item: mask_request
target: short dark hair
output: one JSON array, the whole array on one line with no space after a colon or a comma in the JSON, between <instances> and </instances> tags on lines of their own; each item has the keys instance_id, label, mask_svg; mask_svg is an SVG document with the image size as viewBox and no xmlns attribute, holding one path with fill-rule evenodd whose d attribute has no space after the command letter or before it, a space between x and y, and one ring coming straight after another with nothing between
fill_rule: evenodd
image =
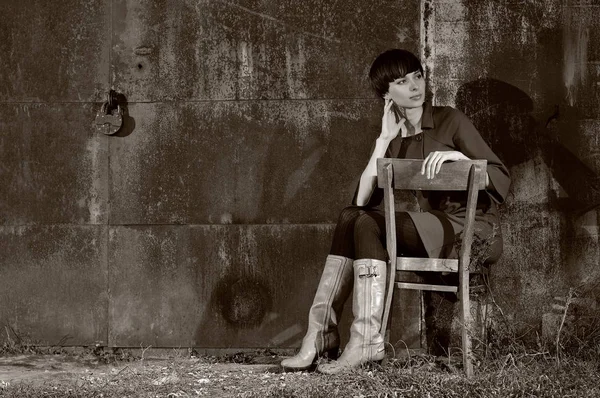
<instances>
[{"instance_id":1,"label":"short dark hair","mask_svg":"<svg viewBox=\"0 0 600 398\"><path fill-rule=\"evenodd\" d=\"M390 49L380 54L372 63L369 73L369 77L371 85L379 97L383 97L389 90L389 83L412 72L419 71L423 74L423 69L420 60L412 53L406 50L400 49Z\"/></svg>"}]
</instances>

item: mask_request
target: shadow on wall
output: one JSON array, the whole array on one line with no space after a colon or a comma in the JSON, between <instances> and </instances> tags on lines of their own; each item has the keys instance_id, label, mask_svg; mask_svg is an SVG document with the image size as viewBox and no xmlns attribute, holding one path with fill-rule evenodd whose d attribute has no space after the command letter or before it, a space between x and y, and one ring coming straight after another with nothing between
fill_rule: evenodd
<instances>
[{"instance_id":1,"label":"shadow on wall","mask_svg":"<svg viewBox=\"0 0 600 398\"><path fill-rule=\"evenodd\" d=\"M539 146L540 139L537 135L535 129L535 121L531 114L533 110L533 101L527 94L516 87L501 81L487 78L467 83L460 87L456 96L456 107L469 117L484 139L492 149L502 160L509 169L534 157Z\"/></svg>"},{"instance_id":2,"label":"shadow on wall","mask_svg":"<svg viewBox=\"0 0 600 398\"><path fill-rule=\"evenodd\" d=\"M121 93L117 93L117 100L123 111L123 122L122 126L116 134L114 134L114 137L122 137L120 138L126 137L133 133L135 129L135 119L129 115L128 101L125 95Z\"/></svg>"},{"instance_id":3,"label":"shadow on wall","mask_svg":"<svg viewBox=\"0 0 600 398\"><path fill-rule=\"evenodd\" d=\"M564 278L571 278L567 283L582 279L568 258L579 258L581 248L571 245L577 218L600 205L600 176L558 140L559 133L569 132L568 137L585 133L577 130L577 121L581 119L574 108L566 108L560 112L557 105L554 113L545 120L536 121L533 116L534 106L533 100L524 92L513 85L491 78L485 78L469 82L460 87L456 96L456 107L469 117L484 139L510 170L539 156L568 196L559 197L551 186L547 187L549 198L544 211L556 211L561 214L562 224L559 242L563 263ZM428 346L433 353L444 354L455 338L452 328L452 315L456 309L454 296L441 293L433 293L427 300L428 311L426 316ZM522 286L514 286L516 294L521 291ZM541 209L533 204L531 209Z\"/></svg>"},{"instance_id":4,"label":"shadow on wall","mask_svg":"<svg viewBox=\"0 0 600 398\"><path fill-rule=\"evenodd\" d=\"M551 170L553 177L557 180L569 196L564 199L556 198L556 207L560 210L567 212L574 217L578 217L600 206L600 176L596 170L592 169L562 143L559 137L568 137L574 140L585 134L579 123L584 117L580 116L577 108L564 106L557 110L555 118L550 119L546 125L546 129L553 138L544 152L544 160Z\"/></svg>"},{"instance_id":5,"label":"shadow on wall","mask_svg":"<svg viewBox=\"0 0 600 398\"><path fill-rule=\"evenodd\" d=\"M582 112L583 106L575 107L562 104L556 106L552 115L548 115L546 120L537 121L532 117L533 101L521 90L507 83L493 79L480 79L465 84L458 91L456 101L457 107L469 116L484 138L510 169L539 155L564 192L560 193L552 187L547 187L549 200L546 207L547 211L554 210L561 215L562 222L559 242L564 282L569 285L577 284L588 285L595 280L600 281L600 276L591 277L587 269L598 264L590 264L590 259L585 259L586 246L597 247L597 240L594 236L594 232L582 235L582 226L598 231L597 213L600 202L600 176L597 170L585 163L574 151L583 146L590 135L590 131L585 131L580 121L586 119ZM583 148L578 151L589 154L594 148ZM570 151L569 146L576 149Z\"/></svg>"},{"instance_id":6,"label":"shadow on wall","mask_svg":"<svg viewBox=\"0 0 600 398\"><path fill-rule=\"evenodd\" d=\"M558 135L553 126L558 125L562 128L575 129L577 118L576 112L573 108L566 112L559 112L558 105L553 115L541 124L532 117L534 106L532 99L524 92L518 88L509 84L495 79L485 78L467 83L460 87L456 96L456 106L469 117L493 150L505 163L509 169L533 158L539 153L555 178L569 196L564 200L555 199L554 203L550 203L551 207L561 211L574 211L578 214L584 213L600 204L600 177L574 154L557 140Z\"/></svg>"}]
</instances>

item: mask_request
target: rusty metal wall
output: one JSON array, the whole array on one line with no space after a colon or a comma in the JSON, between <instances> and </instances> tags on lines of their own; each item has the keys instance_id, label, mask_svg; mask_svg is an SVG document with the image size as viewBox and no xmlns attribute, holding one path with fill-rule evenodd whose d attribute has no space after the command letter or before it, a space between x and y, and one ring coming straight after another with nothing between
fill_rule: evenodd
<instances>
[{"instance_id":1,"label":"rusty metal wall","mask_svg":"<svg viewBox=\"0 0 600 398\"><path fill-rule=\"evenodd\" d=\"M468 115L511 170L513 181L511 192L502 212L505 249L502 259L491 271L495 298L507 318L521 330L538 332L541 326L550 336L564 312L565 297L570 289L596 303L600 278L598 234L598 205L600 201L600 160L598 156L600 128L600 2L593 0L498 1L490 0L424 0L423 41L433 96L437 104L456 106Z\"/></svg>"},{"instance_id":2,"label":"rusty metal wall","mask_svg":"<svg viewBox=\"0 0 600 398\"><path fill-rule=\"evenodd\" d=\"M353 182L368 158L365 150L378 133L381 103L368 88L367 71L374 56L390 47L403 47L418 52L420 33L418 1L324 1L110 0L45 2L8 0L0 3L0 68L0 304L1 340L11 333L45 344L83 345L98 342L113 346L296 347L303 336L307 310L312 300L338 212L349 202ZM124 95L126 113L124 130L114 137L103 136L93 129L94 116L111 86Z\"/></svg>"},{"instance_id":3,"label":"rusty metal wall","mask_svg":"<svg viewBox=\"0 0 600 398\"><path fill-rule=\"evenodd\" d=\"M435 104L455 106L467 113L512 171L513 187L502 213L505 250L502 260L492 269L495 298L509 319L526 328L552 325L557 315L551 306L562 300L570 287L594 298L600 274L598 263L599 122L600 4L594 0L493 1L451 0L340 2L317 0L298 2L246 0L145 1L121 0L44 2L7 0L0 3L0 160L0 310L1 340L13 332L40 343L81 345L97 342L114 346L291 347L299 343L338 211L348 202L352 183L366 161L366 150L379 129L380 103L368 89L366 75L373 56L390 47L405 47L423 55ZM97 134L92 125L94 115L111 86L125 96L125 129L114 138ZM413 329L409 337L411 347L420 344ZM412 299L407 307L418 313L418 302Z\"/></svg>"},{"instance_id":4,"label":"rusty metal wall","mask_svg":"<svg viewBox=\"0 0 600 398\"><path fill-rule=\"evenodd\" d=\"M37 341L49 344L86 344L105 340L108 332L108 251L108 141L91 129L96 109L94 102L101 100L109 79L110 27L110 4L109 0L48 2L36 1L0 1L0 69L0 312L1 338L19 341L13 331L27 341Z\"/></svg>"}]
</instances>

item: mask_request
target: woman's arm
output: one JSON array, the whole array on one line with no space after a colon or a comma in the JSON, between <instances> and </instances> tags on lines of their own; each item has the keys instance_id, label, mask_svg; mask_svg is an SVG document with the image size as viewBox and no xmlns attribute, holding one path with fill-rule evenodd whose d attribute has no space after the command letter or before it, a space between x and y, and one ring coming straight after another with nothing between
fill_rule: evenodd
<instances>
[{"instance_id":1,"label":"woman's arm","mask_svg":"<svg viewBox=\"0 0 600 398\"><path fill-rule=\"evenodd\" d=\"M380 134L376 141L375 146L368 163L361 176L356 196L356 205L360 206L364 206L368 203L376 184L377 176L377 159L384 157L390 143L397 136L400 131L406 132L407 129L405 125L406 117L398 118L392 108L394 102L390 99L386 99L382 121L382 129Z\"/></svg>"},{"instance_id":2,"label":"woman's arm","mask_svg":"<svg viewBox=\"0 0 600 398\"><path fill-rule=\"evenodd\" d=\"M510 184L510 176L508 170L483 139L468 117L458 110L453 109L452 117L445 122L450 124L447 128L451 131L453 144L455 151L438 151L430 153L423 162L421 173L426 174L428 178L432 178L439 170L442 164L446 161L477 159L487 159L486 190L496 202L501 203L505 200Z\"/></svg>"},{"instance_id":3,"label":"woman's arm","mask_svg":"<svg viewBox=\"0 0 600 398\"><path fill-rule=\"evenodd\" d=\"M377 159L384 157L390 142L379 137L376 141L374 149L368 163L361 176L357 192L356 201L356 205L360 206L364 206L368 203L376 184L377 176Z\"/></svg>"},{"instance_id":4,"label":"woman's arm","mask_svg":"<svg viewBox=\"0 0 600 398\"><path fill-rule=\"evenodd\" d=\"M439 172L443 163L447 161L468 160L471 159L459 151L434 151L429 154L424 160L422 165L421 172L422 175L426 175L428 179L433 179ZM486 188L490 187L489 173L486 173Z\"/></svg>"}]
</instances>

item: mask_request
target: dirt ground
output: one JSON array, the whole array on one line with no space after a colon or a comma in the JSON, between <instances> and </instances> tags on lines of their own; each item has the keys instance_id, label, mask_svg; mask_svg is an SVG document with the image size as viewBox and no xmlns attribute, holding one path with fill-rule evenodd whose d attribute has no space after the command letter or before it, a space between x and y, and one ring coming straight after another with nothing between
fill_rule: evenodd
<instances>
[{"instance_id":1,"label":"dirt ground","mask_svg":"<svg viewBox=\"0 0 600 398\"><path fill-rule=\"evenodd\" d=\"M60 392L68 392L75 396L111 396L111 390L119 390L119 384L125 384L123 392L139 390L140 396L231 396L241 392L241 386L254 382L259 384L280 374L279 358L273 357L254 358L253 361L262 363L245 364L241 363L212 363L204 358L151 358L126 361L117 361L107 364L95 356L49 355L17 355L15 356L0 357L0 396L21 392L25 394L59 395ZM235 383L243 378L244 383Z\"/></svg>"},{"instance_id":2,"label":"dirt ground","mask_svg":"<svg viewBox=\"0 0 600 398\"><path fill-rule=\"evenodd\" d=\"M213 357L175 356L168 358L123 357L117 360L93 353L82 355L13 355L0 357L0 397L98 397L102 398L123 397L308 397L428 397L600 397L600 363L596 360L563 360L560 364L550 356L525 354L518 356L509 353L486 365L480 364L473 379L465 379L459 365L452 365L448 358L414 357L407 361L390 361L382 366L374 365L331 377L314 372L284 373L279 366L281 358L276 355Z\"/></svg>"},{"instance_id":3,"label":"dirt ground","mask_svg":"<svg viewBox=\"0 0 600 398\"><path fill-rule=\"evenodd\" d=\"M153 358L128 362L122 362L114 364L105 364L95 359L74 357L66 355L21 355L12 357L0 357L0 383L9 384L23 383L31 385L43 385L49 382L60 383L81 383L99 381L119 375L126 370L138 374L155 370L164 370L171 367L175 361L184 366L187 364L192 367L199 365L199 360L195 359L184 360L178 359ZM246 364L230 363L212 364L206 367L211 369L212 373L219 373L248 372L257 374L266 372L273 373L280 373L279 363L271 360L272 364Z\"/></svg>"}]
</instances>

